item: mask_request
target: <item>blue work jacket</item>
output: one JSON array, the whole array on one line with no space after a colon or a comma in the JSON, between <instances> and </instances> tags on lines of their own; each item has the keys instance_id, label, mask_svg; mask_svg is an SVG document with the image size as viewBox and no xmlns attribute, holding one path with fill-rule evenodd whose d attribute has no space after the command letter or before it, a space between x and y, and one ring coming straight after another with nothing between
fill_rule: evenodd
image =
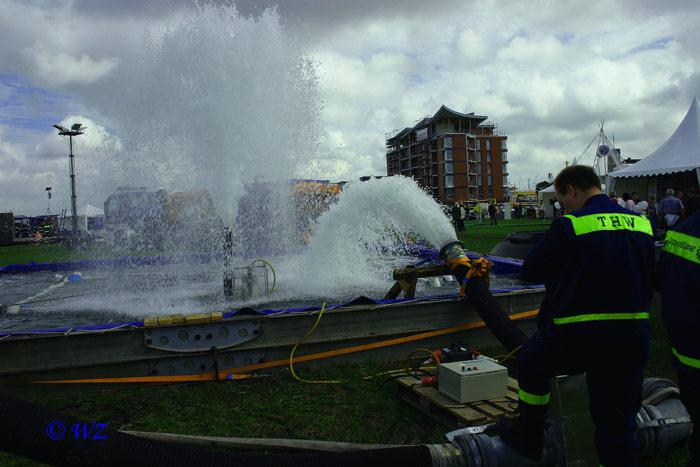
<instances>
[{"instance_id":1,"label":"blue work jacket","mask_svg":"<svg viewBox=\"0 0 700 467\"><path fill-rule=\"evenodd\" d=\"M548 232L527 257L522 267L521 278L528 282L545 283L546 292L538 317L538 327L541 333L593 332L597 335L607 334L613 337L628 333L648 338L654 261L654 244L649 220L610 201L605 194L590 197L583 207L553 221Z\"/></svg>"},{"instance_id":2,"label":"blue work jacket","mask_svg":"<svg viewBox=\"0 0 700 467\"><path fill-rule=\"evenodd\" d=\"M662 316L668 330L674 356L682 363L690 367L700 368L700 212L696 212L680 224L672 231L668 231L664 247L661 253L655 276L655 285L662 295Z\"/></svg>"}]
</instances>

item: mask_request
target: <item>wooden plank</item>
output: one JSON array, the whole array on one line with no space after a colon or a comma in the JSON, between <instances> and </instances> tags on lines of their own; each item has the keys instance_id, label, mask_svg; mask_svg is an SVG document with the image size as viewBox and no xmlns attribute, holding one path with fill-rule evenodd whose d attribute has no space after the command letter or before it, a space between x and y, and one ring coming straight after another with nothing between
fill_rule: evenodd
<instances>
[{"instance_id":1,"label":"wooden plank","mask_svg":"<svg viewBox=\"0 0 700 467\"><path fill-rule=\"evenodd\" d=\"M457 407L449 408L448 411L459 419L464 421L467 426L475 425L485 421L489 418L483 414L467 405Z\"/></svg>"},{"instance_id":2,"label":"wooden plank","mask_svg":"<svg viewBox=\"0 0 700 467\"><path fill-rule=\"evenodd\" d=\"M476 410L485 414L490 418L495 419L501 418L505 415L503 411L485 401L481 401L479 402L471 403L470 406Z\"/></svg>"},{"instance_id":3,"label":"wooden plank","mask_svg":"<svg viewBox=\"0 0 700 467\"><path fill-rule=\"evenodd\" d=\"M519 389L519 386L517 380L513 378L509 377L508 376L507 388L517 393Z\"/></svg>"},{"instance_id":4,"label":"wooden plank","mask_svg":"<svg viewBox=\"0 0 700 467\"><path fill-rule=\"evenodd\" d=\"M496 407L501 411L507 414L511 415L515 415L518 409L518 405L517 400L513 401L506 398L499 398L497 399L491 399L486 402Z\"/></svg>"},{"instance_id":5,"label":"wooden plank","mask_svg":"<svg viewBox=\"0 0 700 467\"><path fill-rule=\"evenodd\" d=\"M505 397L487 401L481 401L465 404L461 404L440 393L436 388L423 386L414 377L406 376L397 379L398 384L402 399L423 413L451 427L470 426L486 423L508 416L514 416L517 412L517 399Z\"/></svg>"},{"instance_id":6,"label":"wooden plank","mask_svg":"<svg viewBox=\"0 0 700 467\"><path fill-rule=\"evenodd\" d=\"M513 390L509 388L505 398L511 401L519 402L519 397L517 391L513 391Z\"/></svg>"}]
</instances>

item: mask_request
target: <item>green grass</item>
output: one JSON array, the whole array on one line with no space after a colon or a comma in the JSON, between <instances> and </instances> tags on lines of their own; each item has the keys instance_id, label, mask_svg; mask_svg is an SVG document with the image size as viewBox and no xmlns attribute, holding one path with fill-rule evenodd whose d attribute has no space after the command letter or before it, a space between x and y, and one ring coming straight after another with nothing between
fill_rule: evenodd
<instances>
[{"instance_id":1,"label":"green grass","mask_svg":"<svg viewBox=\"0 0 700 467\"><path fill-rule=\"evenodd\" d=\"M214 436L298 438L353 442L406 444L443 442L447 429L401 401L392 380L381 386L382 378L366 381L360 377L403 365L396 362L377 362L310 370L299 364L297 372L306 379L338 379L348 381L344 384L308 384L297 382L287 372L252 382L215 382L173 386L124 388L74 397L41 397L33 400L47 407L87 420L109 422L110 428ZM470 222L459 238L472 250L486 254L510 232L546 229L550 222L528 220L499 221L498 227ZM653 336L651 357L646 375L675 379L667 335L657 312L653 313L651 320ZM22 258L38 261L60 261L76 258L71 252L57 245L27 245L0 248L0 264L23 262ZM686 465L687 453L685 447L675 447L662 457L642 464L651 467ZM36 465L30 461L0 452L0 465L17 466ZM499 355L503 348L481 349L486 355ZM19 248L12 253L4 253L13 248ZM84 251L83 256L97 253Z\"/></svg>"},{"instance_id":2,"label":"green grass","mask_svg":"<svg viewBox=\"0 0 700 467\"><path fill-rule=\"evenodd\" d=\"M468 250L478 252L484 254L489 253L492 248L503 240L509 233L519 231L547 230L551 222L551 219L542 221L533 219L514 219L510 220L498 220L498 226L490 226L487 220L479 224L475 221L469 221L465 226L465 230L458 234L458 238L464 243Z\"/></svg>"},{"instance_id":3,"label":"green grass","mask_svg":"<svg viewBox=\"0 0 700 467\"><path fill-rule=\"evenodd\" d=\"M62 244L56 243L39 243L37 244L27 243L13 245L0 247L0 266L5 266L11 264L27 264L31 262L41 263L48 262L79 261L77 260L109 258L131 255L144 256L155 256L165 254L161 251L121 252L114 252L110 250L103 245L94 245L81 249L72 249Z\"/></svg>"},{"instance_id":4,"label":"green grass","mask_svg":"<svg viewBox=\"0 0 700 467\"><path fill-rule=\"evenodd\" d=\"M59 243L23 243L14 245L0 247L0 266L5 266L11 264L26 264L30 262L57 262L87 259L112 257L116 255L101 247L94 247L84 250L76 250Z\"/></svg>"}]
</instances>

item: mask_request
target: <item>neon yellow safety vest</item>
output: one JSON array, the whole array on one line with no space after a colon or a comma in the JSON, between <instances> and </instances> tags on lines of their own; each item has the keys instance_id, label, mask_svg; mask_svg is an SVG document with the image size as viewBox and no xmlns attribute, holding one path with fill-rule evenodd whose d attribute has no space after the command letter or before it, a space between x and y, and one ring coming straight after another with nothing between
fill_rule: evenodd
<instances>
[{"instance_id":1,"label":"neon yellow safety vest","mask_svg":"<svg viewBox=\"0 0 700 467\"><path fill-rule=\"evenodd\" d=\"M624 230L635 231L647 234L653 237L653 233L650 221L642 216L618 213L597 213L589 215L578 217L568 214L564 216L571 221L576 235L578 236L600 231L607 231Z\"/></svg>"},{"instance_id":2,"label":"neon yellow safety vest","mask_svg":"<svg viewBox=\"0 0 700 467\"><path fill-rule=\"evenodd\" d=\"M700 238L680 232L672 231L667 231L665 243L663 250L664 251L689 261L700 264Z\"/></svg>"},{"instance_id":3,"label":"neon yellow safety vest","mask_svg":"<svg viewBox=\"0 0 700 467\"><path fill-rule=\"evenodd\" d=\"M645 217L630 214L618 213L597 213L578 217L568 214L563 216L571 221L574 232L577 237L597 232L608 231L631 231L653 236L651 224ZM579 314L570 316L554 317L553 322L557 325L595 321L627 320L648 319L650 315L646 310L639 312L619 312Z\"/></svg>"},{"instance_id":4,"label":"neon yellow safety vest","mask_svg":"<svg viewBox=\"0 0 700 467\"><path fill-rule=\"evenodd\" d=\"M663 249L664 252L696 264L700 266L700 238L685 233L674 231L668 231ZM691 357L681 353L674 347L672 347L672 354L683 364L693 368L700 369L700 359ZM682 323L675 323L669 330L673 339L674 327L682 326ZM680 313L683 309L673 309L671 313Z\"/></svg>"}]
</instances>

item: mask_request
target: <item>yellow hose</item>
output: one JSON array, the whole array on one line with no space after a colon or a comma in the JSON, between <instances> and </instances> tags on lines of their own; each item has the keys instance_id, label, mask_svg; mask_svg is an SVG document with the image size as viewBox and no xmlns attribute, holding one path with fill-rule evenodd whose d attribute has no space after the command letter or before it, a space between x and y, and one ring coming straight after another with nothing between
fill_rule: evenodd
<instances>
[{"instance_id":1,"label":"yellow hose","mask_svg":"<svg viewBox=\"0 0 700 467\"><path fill-rule=\"evenodd\" d=\"M295 352L298 346L304 342L315 330L319 323L324 313L326 304L324 302L316 320L314 324L293 348L290 354L289 361L289 368L292 375L295 379L301 382L307 383L318 384L338 384L343 383L346 381L334 380L309 380L301 378L295 373L293 365L293 361Z\"/></svg>"},{"instance_id":2,"label":"yellow hose","mask_svg":"<svg viewBox=\"0 0 700 467\"><path fill-rule=\"evenodd\" d=\"M500 365L504 363L511 358L516 353L522 348L522 345L521 345L517 347L516 347L502 358L499 361Z\"/></svg>"}]
</instances>

